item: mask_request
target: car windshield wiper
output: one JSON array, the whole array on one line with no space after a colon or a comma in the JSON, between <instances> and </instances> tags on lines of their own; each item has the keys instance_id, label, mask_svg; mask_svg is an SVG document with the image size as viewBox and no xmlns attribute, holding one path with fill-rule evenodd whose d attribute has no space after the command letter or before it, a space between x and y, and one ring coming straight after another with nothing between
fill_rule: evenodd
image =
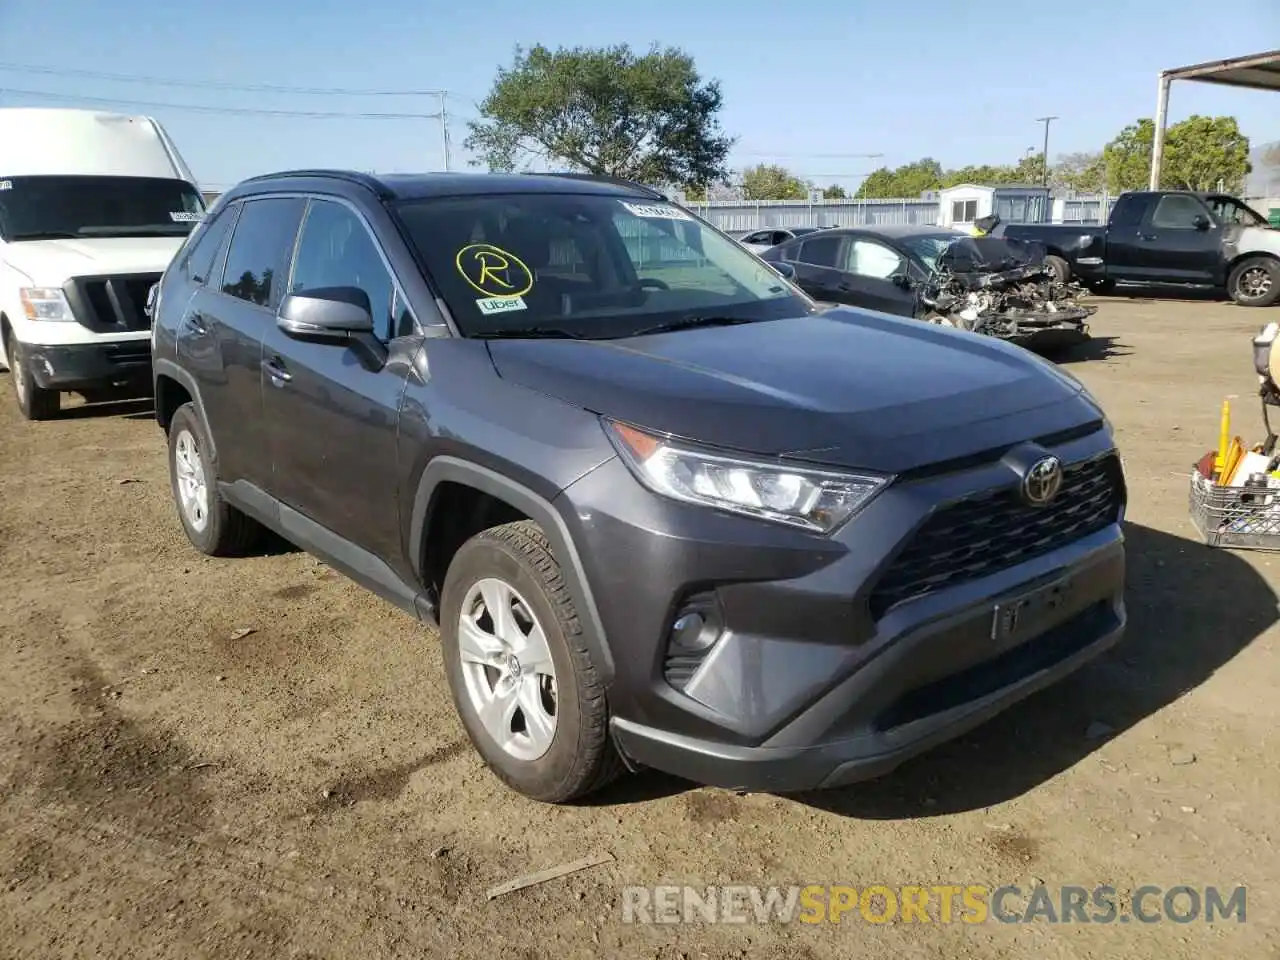
<instances>
[{"instance_id":1,"label":"car windshield wiper","mask_svg":"<svg viewBox=\"0 0 1280 960\"><path fill-rule=\"evenodd\" d=\"M559 328L533 326L529 327L490 331L474 335L480 339L535 339L539 338L556 339L588 339L581 334Z\"/></svg>"},{"instance_id":2,"label":"car windshield wiper","mask_svg":"<svg viewBox=\"0 0 1280 960\"><path fill-rule=\"evenodd\" d=\"M738 317L707 315L686 315L686 316L670 321L644 328L626 335L632 337L699 327L722 326L728 326L756 322L755 320Z\"/></svg>"}]
</instances>

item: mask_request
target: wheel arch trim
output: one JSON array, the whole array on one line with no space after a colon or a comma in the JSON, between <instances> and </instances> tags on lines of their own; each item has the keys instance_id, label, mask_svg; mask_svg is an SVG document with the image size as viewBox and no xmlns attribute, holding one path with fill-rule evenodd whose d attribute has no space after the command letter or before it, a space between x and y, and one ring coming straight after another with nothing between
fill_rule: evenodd
<instances>
[{"instance_id":1,"label":"wheel arch trim","mask_svg":"<svg viewBox=\"0 0 1280 960\"><path fill-rule=\"evenodd\" d=\"M410 528L410 560L417 575L421 578L424 552L430 508L437 489L442 483L453 482L468 486L508 503L539 524L550 542L581 622L584 638L596 669L606 687L615 676L615 665L584 566L565 521L551 501L525 486L493 470L460 458L444 455L432 458L423 472L414 495Z\"/></svg>"}]
</instances>

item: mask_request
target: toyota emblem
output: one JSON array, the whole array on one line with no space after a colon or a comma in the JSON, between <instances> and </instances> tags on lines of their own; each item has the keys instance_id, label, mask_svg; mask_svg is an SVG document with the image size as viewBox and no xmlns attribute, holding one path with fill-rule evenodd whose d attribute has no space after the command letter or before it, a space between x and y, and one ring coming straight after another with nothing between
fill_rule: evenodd
<instances>
[{"instance_id":1,"label":"toyota emblem","mask_svg":"<svg viewBox=\"0 0 1280 960\"><path fill-rule=\"evenodd\" d=\"M1022 494L1026 502L1034 506L1042 506L1047 504L1057 495L1062 483L1063 474L1061 462L1056 456L1047 456L1036 461L1027 471L1022 481Z\"/></svg>"}]
</instances>

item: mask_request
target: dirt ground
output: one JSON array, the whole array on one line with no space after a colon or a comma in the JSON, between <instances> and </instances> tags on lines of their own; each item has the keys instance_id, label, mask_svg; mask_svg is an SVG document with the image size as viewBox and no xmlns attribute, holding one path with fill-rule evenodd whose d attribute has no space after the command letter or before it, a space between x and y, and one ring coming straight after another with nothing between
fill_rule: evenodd
<instances>
[{"instance_id":1,"label":"dirt ground","mask_svg":"<svg viewBox=\"0 0 1280 960\"><path fill-rule=\"evenodd\" d=\"M1068 367L1102 400L1116 426L1129 480L1130 632L1117 649L1072 678L880 781L803 798L731 794L649 774L632 777L588 805L559 809L521 800L484 771L453 716L433 635L306 555L283 546L250 560L202 560L184 540L169 494L162 437L145 405L66 409L58 422L21 422L6 374L0 377L0 958L116 958L650 957L654 958L1019 957L1280 957L1280 766L1275 762L1280 713L1277 607L1280 557L1211 550L1196 543L1187 515L1187 469L1214 441L1221 398L1236 394L1239 432L1261 439L1249 345L1265 313L1213 302L1106 299L1096 319L1094 344ZM623 925L620 889L627 884L947 884L1113 884L1124 896L1143 885L1248 886L1246 922L1138 925L904 923ZM485 890L507 879L602 852L614 861L489 901Z\"/></svg>"}]
</instances>

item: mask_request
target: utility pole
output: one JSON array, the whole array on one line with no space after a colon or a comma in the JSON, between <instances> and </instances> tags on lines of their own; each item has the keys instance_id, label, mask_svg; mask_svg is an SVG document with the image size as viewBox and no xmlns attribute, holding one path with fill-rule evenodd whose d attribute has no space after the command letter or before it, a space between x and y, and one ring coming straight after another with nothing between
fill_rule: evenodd
<instances>
[{"instance_id":1,"label":"utility pole","mask_svg":"<svg viewBox=\"0 0 1280 960\"><path fill-rule=\"evenodd\" d=\"M447 173L450 169L450 146L447 107L446 101L447 91L442 90L438 92L440 100L440 116L442 137L444 169Z\"/></svg>"},{"instance_id":2,"label":"utility pole","mask_svg":"<svg viewBox=\"0 0 1280 960\"><path fill-rule=\"evenodd\" d=\"M1048 117L1037 118L1037 122L1044 122L1044 141L1042 167L1042 185L1047 187L1049 176L1048 155L1049 133L1049 125L1052 120L1058 119L1058 116L1046 116Z\"/></svg>"}]
</instances>

